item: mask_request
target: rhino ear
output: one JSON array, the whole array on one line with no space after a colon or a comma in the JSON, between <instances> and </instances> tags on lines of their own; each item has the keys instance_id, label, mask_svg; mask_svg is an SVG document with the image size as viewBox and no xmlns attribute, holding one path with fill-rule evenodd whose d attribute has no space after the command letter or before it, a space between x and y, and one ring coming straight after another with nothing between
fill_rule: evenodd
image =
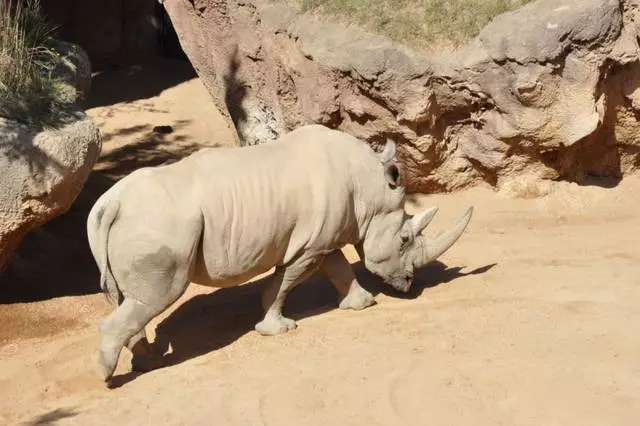
<instances>
[{"instance_id":1,"label":"rhino ear","mask_svg":"<svg viewBox=\"0 0 640 426\"><path fill-rule=\"evenodd\" d=\"M394 188L400 186L401 186L401 177L399 169L395 163L389 163L384 166L384 174L386 179L390 186Z\"/></svg>"},{"instance_id":2,"label":"rhino ear","mask_svg":"<svg viewBox=\"0 0 640 426\"><path fill-rule=\"evenodd\" d=\"M413 232L414 236L418 236L426 227L431 221L439 209L437 207L433 207L424 210L421 212L411 217L410 221L410 225Z\"/></svg>"},{"instance_id":3,"label":"rhino ear","mask_svg":"<svg viewBox=\"0 0 640 426\"><path fill-rule=\"evenodd\" d=\"M384 174L387 181L392 188L395 188L401 186L401 177L400 172L394 158L396 153L396 147L395 142L387 138L385 146L383 150L379 155L380 161L383 165L384 169Z\"/></svg>"}]
</instances>

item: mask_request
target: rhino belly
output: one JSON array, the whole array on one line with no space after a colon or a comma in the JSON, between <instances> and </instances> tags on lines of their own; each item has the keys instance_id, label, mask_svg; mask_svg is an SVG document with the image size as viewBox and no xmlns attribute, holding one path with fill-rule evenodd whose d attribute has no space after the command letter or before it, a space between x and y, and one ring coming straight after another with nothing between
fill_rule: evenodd
<instances>
[{"instance_id":1,"label":"rhino belly","mask_svg":"<svg viewBox=\"0 0 640 426\"><path fill-rule=\"evenodd\" d=\"M218 288L233 287L248 281L257 276L267 272L279 263L280 256L270 244L264 244L261 250L256 251L248 250L234 250L221 239L207 238L211 236L204 236L203 241L197 254L191 278L192 283Z\"/></svg>"},{"instance_id":2,"label":"rhino belly","mask_svg":"<svg viewBox=\"0 0 640 426\"><path fill-rule=\"evenodd\" d=\"M222 271L218 271L214 274L209 272L207 268L201 265L196 264L191 279L192 283L214 288L224 288L237 286L248 281L261 274L268 272L272 267L255 267L240 273L225 273Z\"/></svg>"}]
</instances>

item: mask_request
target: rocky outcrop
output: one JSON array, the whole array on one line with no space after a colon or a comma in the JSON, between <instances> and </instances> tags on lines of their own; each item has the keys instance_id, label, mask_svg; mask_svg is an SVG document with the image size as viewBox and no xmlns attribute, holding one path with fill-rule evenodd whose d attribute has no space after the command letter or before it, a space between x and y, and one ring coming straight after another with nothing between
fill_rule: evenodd
<instances>
[{"instance_id":1,"label":"rocky outcrop","mask_svg":"<svg viewBox=\"0 0 640 426\"><path fill-rule=\"evenodd\" d=\"M427 57L382 37L356 29L325 23L281 4L256 1L177 0L164 2L186 52L222 112L237 129L239 139L246 144L266 142L302 124L315 122L347 131L377 147L389 136L399 142L398 153L410 191L447 191L483 182L496 187L508 186L525 178L535 181L565 179L579 182L592 175L619 178L640 165L640 143L636 115L640 112L638 22L640 16L638 0L537 0L518 10L498 16L468 45L450 57Z\"/></svg>"},{"instance_id":2,"label":"rocky outcrop","mask_svg":"<svg viewBox=\"0 0 640 426\"><path fill-rule=\"evenodd\" d=\"M69 112L64 123L54 129L36 129L10 119L0 117L0 180L2 187L0 194L0 270L4 266L27 232L37 227L68 210L80 192L100 153L101 147L101 137L97 127L89 117L79 110ZM70 103L82 101L87 95L90 87L91 67L86 53L78 46L56 41L57 56L51 64L55 74L66 83L61 85L61 90L68 94Z\"/></svg>"}]
</instances>

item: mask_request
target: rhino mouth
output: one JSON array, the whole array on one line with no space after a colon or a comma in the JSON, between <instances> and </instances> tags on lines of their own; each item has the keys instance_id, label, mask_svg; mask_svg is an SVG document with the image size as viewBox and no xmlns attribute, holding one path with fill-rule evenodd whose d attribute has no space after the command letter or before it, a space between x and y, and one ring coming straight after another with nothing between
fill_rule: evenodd
<instances>
[{"instance_id":1,"label":"rhino mouth","mask_svg":"<svg viewBox=\"0 0 640 426\"><path fill-rule=\"evenodd\" d=\"M395 278L389 281L388 284L396 290L403 293L407 293L410 289L413 281L411 277L398 277L400 278Z\"/></svg>"}]
</instances>

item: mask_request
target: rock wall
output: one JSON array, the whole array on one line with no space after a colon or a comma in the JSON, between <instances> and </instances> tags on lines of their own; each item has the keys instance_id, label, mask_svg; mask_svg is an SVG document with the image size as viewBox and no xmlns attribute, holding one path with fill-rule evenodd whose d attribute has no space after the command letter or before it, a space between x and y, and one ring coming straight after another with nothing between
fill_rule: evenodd
<instances>
[{"instance_id":1,"label":"rock wall","mask_svg":"<svg viewBox=\"0 0 640 426\"><path fill-rule=\"evenodd\" d=\"M539 0L495 18L474 40L455 54L447 57L427 57L376 34L324 23L284 5L258 1L172 0L164 2L184 49L220 109L245 145L266 142L304 123L318 123L347 131L377 147L389 136L399 143L398 153L410 192L447 191L483 182L499 188L527 178L534 181L563 179L581 182L593 175L618 178L640 166L640 145L637 118L640 106L639 25L639 0Z\"/></svg>"}]
</instances>

